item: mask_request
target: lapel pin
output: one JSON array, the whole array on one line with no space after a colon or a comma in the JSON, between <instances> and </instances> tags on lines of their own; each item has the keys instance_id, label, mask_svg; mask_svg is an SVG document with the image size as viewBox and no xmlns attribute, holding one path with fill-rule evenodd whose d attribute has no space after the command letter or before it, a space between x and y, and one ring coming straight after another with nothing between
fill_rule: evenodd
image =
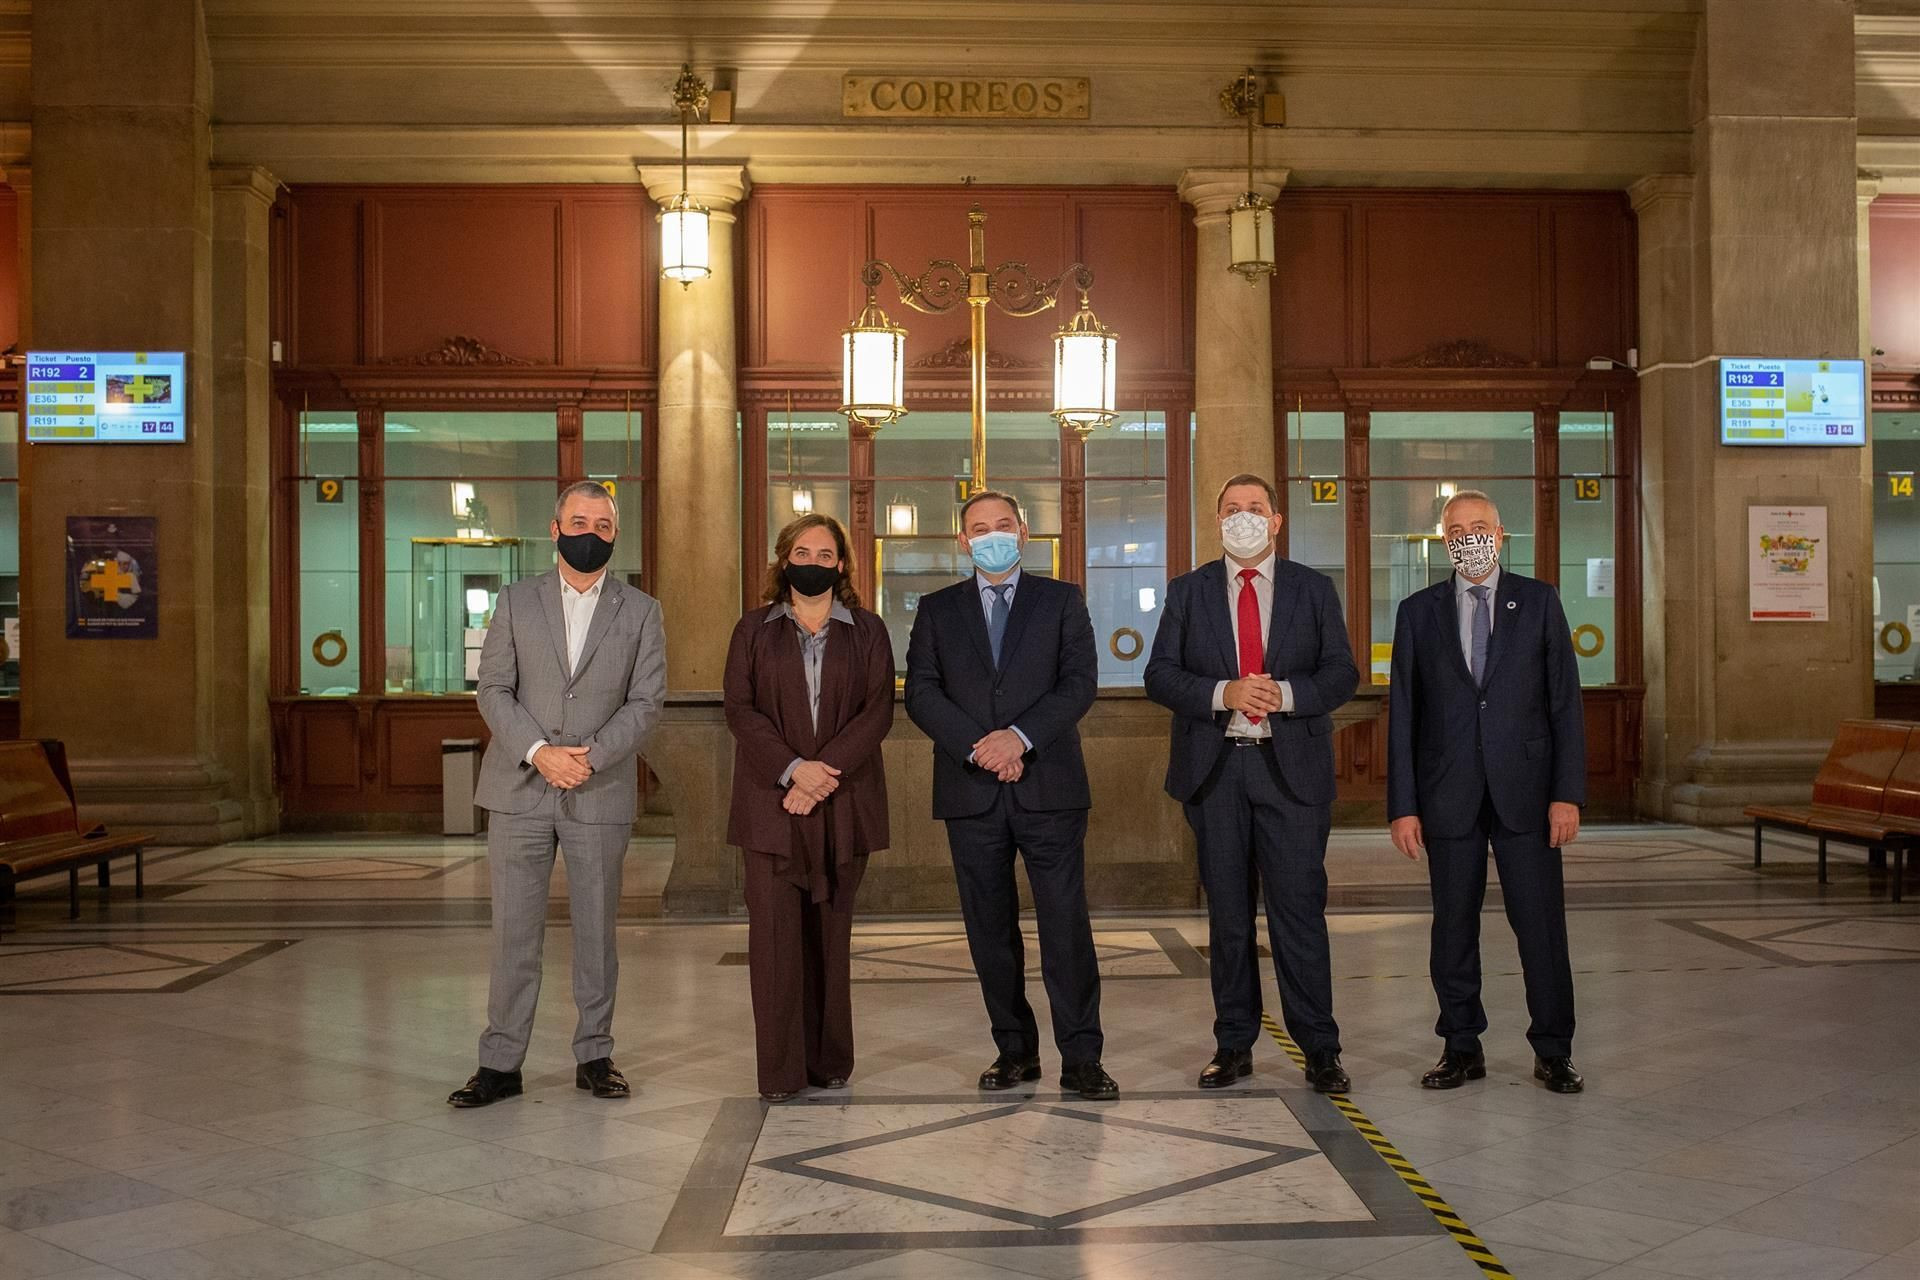
<instances>
[{"instance_id":1,"label":"lapel pin","mask_svg":"<svg viewBox=\"0 0 1920 1280\"><path fill-rule=\"evenodd\" d=\"M1517 601L1509 600L1506 604L1506 608L1509 610L1513 610L1517 608Z\"/></svg>"}]
</instances>

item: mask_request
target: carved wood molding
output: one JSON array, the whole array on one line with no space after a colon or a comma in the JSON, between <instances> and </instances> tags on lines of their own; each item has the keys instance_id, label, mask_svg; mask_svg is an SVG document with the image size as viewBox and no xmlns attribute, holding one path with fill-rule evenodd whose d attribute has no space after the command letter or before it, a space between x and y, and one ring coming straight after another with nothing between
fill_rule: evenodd
<instances>
[{"instance_id":1,"label":"carved wood molding","mask_svg":"<svg viewBox=\"0 0 1920 1280\"><path fill-rule=\"evenodd\" d=\"M412 356L390 358L382 364L422 367L527 366L534 364L532 360L507 354L492 348L476 338L454 334L447 338L439 348Z\"/></svg>"},{"instance_id":2,"label":"carved wood molding","mask_svg":"<svg viewBox=\"0 0 1920 1280\"><path fill-rule=\"evenodd\" d=\"M909 362L908 368L925 369L971 369L970 341L966 338L955 338L941 349ZM1042 363L1018 359L997 351L989 346L986 353L986 365L989 369L1006 370L1035 369L1045 367Z\"/></svg>"},{"instance_id":3,"label":"carved wood molding","mask_svg":"<svg viewBox=\"0 0 1920 1280\"><path fill-rule=\"evenodd\" d=\"M1398 369L1522 369L1539 367L1537 363L1493 347L1483 341L1474 339L1457 339L1431 346L1415 354L1385 363L1384 367Z\"/></svg>"}]
</instances>

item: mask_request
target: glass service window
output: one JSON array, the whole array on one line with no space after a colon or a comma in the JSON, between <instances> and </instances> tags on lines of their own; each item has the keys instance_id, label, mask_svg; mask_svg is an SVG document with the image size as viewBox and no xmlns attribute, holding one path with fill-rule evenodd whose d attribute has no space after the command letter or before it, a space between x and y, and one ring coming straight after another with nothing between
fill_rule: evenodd
<instances>
[{"instance_id":1,"label":"glass service window","mask_svg":"<svg viewBox=\"0 0 1920 1280\"><path fill-rule=\"evenodd\" d=\"M1876 682L1920 682L1920 483L1920 411L1875 412L1872 431L1873 467L1873 653Z\"/></svg>"},{"instance_id":2,"label":"glass service window","mask_svg":"<svg viewBox=\"0 0 1920 1280\"><path fill-rule=\"evenodd\" d=\"M1616 522L1618 486L1613 415L1606 412L1562 412L1559 423L1559 503L1560 541L1559 592L1572 632L1581 681L1584 686L1612 684L1618 679Z\"/></svg>"},{"instance_id":3,"label":"glass service window","mask_svg":"<svg viewBox=\"0 0 1920 1280\"><path fill-rule=\"evenodd\" d=\"M770 410L767 416L767 481L766 558L770 565L780 531L797 516L814 513L832 516L851 529L848 427L844 416L819 414L792 416L783 410ZM760 581L758 567L749 566L750 583L757 587Z\"/></svg>"},{"instance_id":4,"label":"glass service window","mask_svg":"<svg viewBox=\"0 0 1920 1280\"><path fill-rule=\"evenodd\" d=\"M357 417L353 412L307 412L298 425L299 474L295 479L299 545L298 604L299 632L296 638L301 694L343 696L358 693L360 681L359 442Z\"/></svg>"},{"instance_id":5,"label":"glass service window","mask_svg":"<svg viewBox=\"0 0 1920 1280\"><path fill-rule=\"evenodd\" d=\"M609 569L623 581L645 588L642 578L643 485L642 446L643 414L639 409L587 410L582 415L584 468L586 477L608 486L613 491L619 515L615 548Z\"/></svg>"},{"instance_id":6,"label":"glass service window","mask_svg":"<svg viewBox=\"0 0 1920 1280\"><path fill-rule=\"evenodd\" d=\"M1086 499L1086 599L1093 620L1101 686L1140 686L1157 627L1167 585L1166 508L1166 424L1164 412L1124 412L1109 429L1094 432L1085 441Z\"/></svg>"},{"instance_id":7,"label":"glass service window","mask_svg":"<svg viewBox=\"0 0 1920 1280\"><path fill-rule=\"evenodd\" d=\"M1346 520L1349 478L1344 473L1345 443L1345 414L1338 412L1295 412L1286 416L1287 446L1287 534L1289 559L1327 575L1336 587L1344 616L1347 606L1346 552Z\"/></svg>"},{"instance_id":8,"label":"glass service window","mask_svg":"<svg viewBox=\"0 0 1920 1280\"><path fill-rule=\"evenodd\" d=\"M383 656L385 690L390 693L451 693L474 689L480 643L500 589L518 578L544 571L554 562L550 530L559 485L557 425L554 412L431 412L390 410L383 428L387 651Z\"/></svg>"},{"instance_id":9,"label":"glass service window","mask_svg":"<svg viewBox=\"0 0 1920 1280\"><path fill-rule=\"evenodd\" d=\"M1531 412L1415 412L1374 412L1370 421L1371 523L1369 530L1372 651L1370 657L1373 683L1387 683L1397 608L1406 597L1452 575L1441 532L1441 511L1448 498L1464 488L1485 491L1497 506L1506 535L1501 554L1501 567L1534 575L1534 432Z\"/></svg>"}]
</instances>

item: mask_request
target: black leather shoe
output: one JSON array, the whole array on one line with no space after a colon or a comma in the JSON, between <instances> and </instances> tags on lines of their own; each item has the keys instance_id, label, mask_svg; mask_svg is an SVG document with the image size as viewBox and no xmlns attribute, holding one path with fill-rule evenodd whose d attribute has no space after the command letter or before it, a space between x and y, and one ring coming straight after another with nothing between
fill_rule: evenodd
<instances>
[{"instance_id":1,"label":"black leather shoe","mask_svg":"<svg viewBox=\"0 0 1920 1280\"><path fill-rule=\"evenodd\" d=\"M1534 1073L1536 1079L1541 1080L1548 1090L1565 1094L1574 1094L1584 1091L1584 1078L1575 1070L1570 1057L1552 1057L1548 1058L1536 1058Z\"/></svg>"},{"instance_id":2,"label":"black leather shoe","mask_svg":"<svg viewBox=\"0 0 1920 1280\"><path fill-rule=\"evenodd\" d=\"M1482 1079L1487 1075L1484 1052L1467 1053L1448 1049L1444 1051L1438 1063L1421 1077L1422 1088L1441 1090L1458 1088L1468 1081Z\"/></svg>"},{"instance_id":3,"label":"black leather shoe","mask_svg":"<svg viewBox=\"0 0 1920 1280\"><path fill-rule=\"evenodd\" d=\"M1321 1054L1308 1056L1304 1074L1307 1081L1315 1091L1325 1094L1346 1094L1351 1088L1350 1078L1341 1065L1338 1054Z\"/></svg>"},{"instance_id":4,"label":"black leather shoe","mask_svg":"<svg viewBox=\"0 0 1920 1280\"><path fill-rule=\"evenodd\" d=\"M595 1098L624 1098L630 1095L630 1086L610 1058L601 1058L577 1065L576 1087L585 1090L590 1090Z\"/></svg>"},{"instance_id":5,"label":"black leather shoe","mask_svg":"<svg viewBox=\"0 0 1920 1280\"><path fill-rule=\"evenodd\" d=\"M1042 1075L1038 1057L1020 1058L1003 1053L979 1076L978 1087L985 1091L1002 1091L1023 1083L1038 1081Z\"/></svg>"},{"instance_id":6,"label":"black leather shoe","mask_svg":"<svg viewBox=\"0 0 1920 1280\"><path fill-rule=\"evenodd\" d=\"M1217 1051L1208 1065L1201 1073L1198 1079L1198 1087L1209 1090L1224 1088L1251 1075L1252 1068L1251 1049L1233 1050L1222 1049Z\"/></svg>"},{"instance_id":7,"label":"black leather shoe","mask_svg":"<svg viewBox=\"0 0 1920 1280\"><path fill-rule=\"evenodd\" d=\"M1119 1097L1118 1085L1104 1070L1100 1062L1095 1060L1062 1068L1060 1081L1063 1092L1076 1093L1084 1100L1113 1100Z\"/></svg>"},{"instance_id":8,"label":"black leather shoe","mask_svg":"<svg viewBox=\"0 0 1920 1280\"><path fill-rule=\"evenodd\" d=\"M523 1091L522 1075L519 1070L505 1072L481 1066L464 1086L452 1093L446 1101L455 1108L470 1108L486 1106L501 1099L520 1095Z\"/></svg>"}]
</instances>

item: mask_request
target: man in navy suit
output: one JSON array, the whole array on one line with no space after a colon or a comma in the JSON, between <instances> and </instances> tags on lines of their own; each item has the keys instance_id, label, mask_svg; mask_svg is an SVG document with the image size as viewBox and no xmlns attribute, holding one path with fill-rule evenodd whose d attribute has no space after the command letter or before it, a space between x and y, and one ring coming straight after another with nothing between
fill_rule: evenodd
<instances>
[{"instance_id":1,"label":"man in navy suit","mask_svg":"<svg viewBox=\"0 0 1920 1280\"><path fill-rule=\"evenodd\" d=\"M1497 509L1485 493L1463 489L1448 501L1441 518L1454 576L1408 597L1399 607L1391 662L1388 812L1392 842L1410 860L1427 850L1434 910L1429 967L1440 1010L1436 1031L1445 1041L1441 1061L1421 1079L1425 1088L1448 1089L1485 1077L1479 936L1490 845L1522 962L1536 1077L1555 1092L1578 1093L1584 1083L1571 1062L1574 998L1564 906L1561 849L1576 838L1585 794L1585 746L1580 682L1566 617L1553 586L1498 567L1504 533Z\"/></svg>"},{"instance_id":2,"label":"man in navy suit","mask_svg":"<svg viewBox=\"0 0 1920 1280\"><path fill-rule=\"evenodd\" d=\"M1335 793L1331 711L1352 698L1358 678L1335 587L1328 577L1278 556L1275 540L1282 523L1275 489L1260 476L1240 474L1227 481L1215 503L1226 555L1172 581L1144 679L1149 697L1174 711L1166 789L1183 807L1196 836L1201 879L1207 895L1216 1053L1197 1081L1203 1089L1223 1088L1251 1074L1251 1049L1263 1026L1254 914L1259 887L1264 884L1270 942L1287 1030L1306 1057L1306 1078L1320 1092L1341 1093L1350 1089L1333 1012L1324 862Z\"/></svg>"},{"instance_id":3,"label":"man in navy suit","mask_svg":"<svg viewBox=\"0 0 1920 1280\"><path fill-rule=\"evenodd\" d=\"M998 1054L978 1082L983 1090L1000 1090L1040 1079L1038 1027L1025 991L1025 960L1014 866L1016 849L1024 858L1036 912L1041 958L1064 1090L1092 1100L1117 1098L1117 1085L1103 1068L1099 978L1084 886L1084 840L1091 797L1076 726L1096 698L1097 662L1090 616L1080 589L1068 583L1021 573L1020 562L1028 531L1018 500L996 490L974 492L961 509L959 540L977 571L964 581L922 597L909 642L905 696L906 711L934 744L933 816L946 820L962 911Z\"/></svg>"}]
</instances>

